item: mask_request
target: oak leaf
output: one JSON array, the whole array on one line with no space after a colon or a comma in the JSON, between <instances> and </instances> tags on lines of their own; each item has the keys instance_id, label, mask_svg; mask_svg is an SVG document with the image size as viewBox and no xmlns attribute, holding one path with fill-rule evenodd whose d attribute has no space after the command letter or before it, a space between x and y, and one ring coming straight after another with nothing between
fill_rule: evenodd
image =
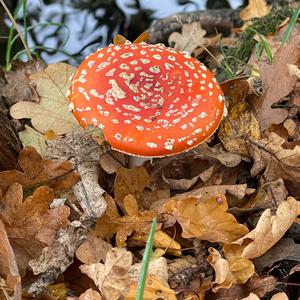
<instances>
[{"instance_id":1,"label":"oak leaf","mask_svg":"<svg viewBox=\"0 0 300 300\"><path fill-rule=\"evenodd\" d=\"M228 206L225 196L211 196L198 199L194 198L188 198L180 200L176 200L172 198L168 202L164 204L164 213L173 214L182 228L182 237L187 238L198 238L212 242L229 243L245 235L248 231L247 227L238 223L234 216L227 212Z\"/></svg>"},{"instance_id":2,"label":"oak leaf","mask_svg":"<svg viewBox=\"0 0 300 300\"><path fill-rule=\"evenodd\" d=\"M75 169L71 162L58 160L51 160L43 159L41 155L32 147L28 146L21 151L19 157L19 165L23 171L15 170L11 170L0 172L0 188L5 192L11 184L16 182L21 184L25 192L26 191L40 185L48 185L54 188L64 183L64 188L67 190L78 181L78 175L72 171Z\"/></svg>"},{"instance_id":3,"label":"oak leaf","mask_svg":"<svg viewBox=\"0 0 300 300\"><path fill-rule=\"evenodd\" d=\"M54 131L58 134L64 134L73 130L79 126L73 115L69 112L67 100L65 96L70 83L71 75L75 72L75 68L63 63L58 63L50 65L42 71L34 73L30 77L31 83L36 84L36 89L41 99L39 103L24 101L18 102L12 106L10 112L12 117L16 119L21 119L25 118L30 119L32 124L35 129L45 134L50 129Z\"/></svg>"},{"instance_id":4,"label":"oak leaf","mask_svg":"<svg viewBox=\"0 0 300 300\"><path fill-rule=\"evenodd\" d=\"M130 283L129 267L132 265L132 253L123 248L113 248L108 252L106 257L105 264L99 263L88 265L82 265L79 267L81 271L87 275L93 280L103 296L107 299L116 300L125 295L129 289Z\"/></svg>"},{"instance_id":5,"label":"oak leaf","mask_svg":"<svg viewBox=\"0 0 300 300\"><path fill-rule=\"evenodd\" d=\"M253 18L258 18L262 17L266 15L270 12L271 8L272 7L267 6L267 4L265 0L249 0L249 2L248 6L243 9L240 13L240 18L244 21L249 20Z\"/></svg>"}]
</instances>

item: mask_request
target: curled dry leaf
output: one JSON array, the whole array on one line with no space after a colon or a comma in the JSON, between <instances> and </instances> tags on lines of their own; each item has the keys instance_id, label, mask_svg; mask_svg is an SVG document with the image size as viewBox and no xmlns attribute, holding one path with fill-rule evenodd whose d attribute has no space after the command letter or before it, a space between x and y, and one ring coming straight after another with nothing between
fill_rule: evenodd
<instances>
[{"instance_id":1,"label":"curled dry leaf","mask_svg":"<svg viewBox=\"0 0 300 300\"><path fill-rule=\"evenodd\" d=\"M26 147L20 152L19 159L19 165L23 171L15 170L11 170L0 172L0 188L5 192L11 184L17 182L23 186L24 192L40 185L48 185L56 189L63 186L67 190L78 181L78 175L74 171L74 166L71 162L65 161L43 159L41 155L32 147Z\"/></svg>"},{"instance_id":2,"label":"curled dry leaf","mask_svg":"<svg viewBox=\"0 0 300 300\"><path fill-rule=\"evenodd\" d=\"M279 205L277 210L276 215L273 216L270 209L265 210L262 214L257 224L256 228L251 231L247 234L241 238L233 242L231 245L238 245L242 247L242 256L251 259L261 256L265 253L274 245L280 240L285 233L295 221L299 213L300 202L289 196L286 201ZM226 245L228 252L232 251L229 245Z\"/></svg>"},{"instance_id":3,"label":"curled dry leaf","mask_svg":"<svg viewBox=\"0 0 300 300\"><path fill-rule=\"evenodd\" d=\"M63 63L58 63L49 66L43 70L35 73L30 76L31 83L36 84L36 89L41 99L39 103L24 101L19 102L13 105L10 112L12 117L16 119L21 119L25 118L30 119L32 124L35 129L45 134L50 129L54 131L58 134L64 134L76 129L79 125L68 109L68 104L65 96L70 83L71 75L75 72L75 68Z\"/></svg>"},{"instance_id":4,"label":"curled dry leaf","mask_svg":"<svg viewBox=\"0 0 300 300\"><path fill-rule=\"evenodd\" d=\"M191 238L195 237L212 242L229 243L245 235L248 231L247 227L238 223L234 216L227 212L228 206L226 199L224 195L214 196L204 197L200 199L193 198L189 198L178 200L171 198L168 202L164 204L164 212L174 215L178 222L182 228L182 237L187 238Z\"/></svg>"},{"instance_id":5,"label":"curled dry leaf","mask_svg":"<svg viewBox=\"0 0 300 300\"><path fill-rule=\"evenodd\" d=\"M102 295L107 299L116 300L125 295L129 289L130 283L129 267L132 265L132 253L123 248L112 248L107 254L105 264L100 263L88 265L82 265L79 267L81 271L90 277L95 283L99 289Z\"/></svg>"},{"instance_id":6,"label":"curled dry leaf","mask_svg":"<svg viewBox=\"0 0 300 300\"><path fill-rule=\"evenodd\" d=\"M10 244L9 239L6 232L4 223L0 220L0 273L2 276L6 276L6 283L7 287L13 291L13 299L22 299L22 292L21 279L18 268L14 251ZM0 286L3 290L3 288L0 282Z\"/></svg>"},{"instance_id":7,"label":"curled dry leaf","mask_svg":"<svg viewBox=\"0 0 300 300\"><path fill-rule=\"evenodd\" d=\"M222 288L226 288L226 289L230 288L234 284L242 284L247 282L249 278L253 275L255 271L253 263L248 259L240 255L240 253L234 253L235 255L226 256L226 259L222 257L220 253L215 249L211 247L209 250L210 256L209 254L208 260L211 265L214 269L215 273L215 283L216 285L213 290L216 291Z\"/></svg>"}]
</instances>

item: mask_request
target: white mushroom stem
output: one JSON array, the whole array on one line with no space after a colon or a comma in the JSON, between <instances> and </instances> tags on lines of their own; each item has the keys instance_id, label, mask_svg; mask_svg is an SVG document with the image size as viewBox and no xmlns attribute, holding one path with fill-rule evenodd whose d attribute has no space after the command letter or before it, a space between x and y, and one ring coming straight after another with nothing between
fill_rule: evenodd
<instances>
[{"instance_id":1,"label":"white mushroom stem","mask_svg":"<svg viewBox=\"0 0 300 300\"><path fill-rule=\"evenodd\" d=\"M129 168L140 167L138 166L143 166L143 165L146 161L151 160L152 163L152 158L145 157L133 156L130 155L129 158L128 164Z\"/></svg>"}]
</instances>

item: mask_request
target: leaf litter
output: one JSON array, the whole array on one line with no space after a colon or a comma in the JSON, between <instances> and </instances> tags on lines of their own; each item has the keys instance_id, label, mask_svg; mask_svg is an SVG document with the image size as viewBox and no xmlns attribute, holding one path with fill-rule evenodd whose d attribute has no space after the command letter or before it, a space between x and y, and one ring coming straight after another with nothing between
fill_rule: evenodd
<instances>
[{"instance_id":1,"label":"leaf litter","mask_svg":"<svg viewBox=\"0 0 300 300\"><path fill-rule=\"evenodd\" d=\"M255 76L260 76L263 91L258 95L251 84L253 78L236 78L222 84L227 103L228 113L217 132L211 139L190 151L176 156L157 159L135 168L128 168L128 157L111 149L98 129L81 129L69 111L65 96L74 67L61 63L46 66L38 62L19 66L5 74L6 82L1 94L10 104L10 113L14 121L20 120L26 125L18 128L23 147L14 167L0 172L0 293L20 299L25 292L33 297L38 294L63 299L135 299L143 252L153 217L158 220L144 295L145 299L245 299L293 299L293 290L287 283L283 288L280 282L297 275L300 258L298 254L300 199L299 185L300 181L299 84L299 24L295 27L289 41L280 47L280 40L286 28L286 22L272 35L266 36L273 58L271 65L264 55L253 54L249 61L257 70ZM215 37L208 36L199 22L182 25L182 32L169 35L169 43L174 43L176 49L204 56L203 48L216 48ZM250 19L263 17L271 8L261 1L251 1L241 13L241 18L251 27ZM16 81L22 82L19 88Z\"/></svg>"}]
</instances>

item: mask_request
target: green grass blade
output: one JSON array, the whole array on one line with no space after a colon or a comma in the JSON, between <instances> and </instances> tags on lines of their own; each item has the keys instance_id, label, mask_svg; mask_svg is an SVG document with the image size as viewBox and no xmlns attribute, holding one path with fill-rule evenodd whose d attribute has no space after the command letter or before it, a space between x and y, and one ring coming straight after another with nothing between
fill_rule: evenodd
<instances>
[{"instance_id":1,"label":"green grass blade","mask_svg":"<svg viewBox=\"0 0 300 300\"><path fill-rule=\"evenodd\" d=\"M152 251L154 238L157 222L156 218L154 218L152 222L145 250L142 261L141 269L139 275L138 285L137 290L136 300L142 300L143 298L144 291L146 282L148 268Z\"/></svg>"},{"instance_id":2,"label":"green grass blade","mask_svg":"<svg viewBox=\"0 0 300 300\"><path fill-rule=\"evenodd\" d=\"M264 38L258 31L253 28L249 28L249 30L253 31L258 37L259 39L259 43L263 49L266 54L267 57L270 64L272 63L273 58L272 53L270 49L269 45Z\"/></svg>"},{"instance_id":3,"label":"green grass blade","mask_svg":"<svg viewBox=\"0 0 300 300\"><path fill-rule=\"evenodd\" d=\"M288 41L291 34L295 26L297 21L300 14L300 4L299 4L292 17L290 21L286 31L285 32L282 41L282 45Z\"/></svg>"}]
</instances>

